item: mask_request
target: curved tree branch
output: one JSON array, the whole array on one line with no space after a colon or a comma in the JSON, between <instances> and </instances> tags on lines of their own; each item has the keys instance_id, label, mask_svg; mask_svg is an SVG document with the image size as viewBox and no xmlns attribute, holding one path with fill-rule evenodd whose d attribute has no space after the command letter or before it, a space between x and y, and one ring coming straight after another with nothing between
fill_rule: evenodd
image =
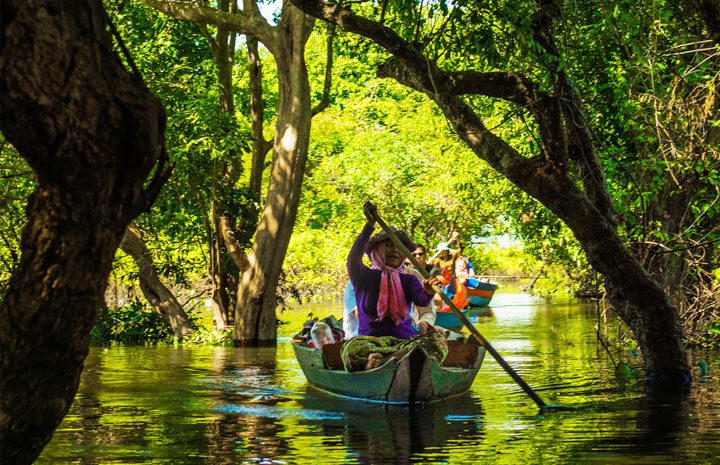
<instances>
[{"instance_id":1,"label":"curved tree branch","mask_svg":"<svg viewBox=\"0 0 720 465\"><path fill-rule=\"evenodd\" d=\"M473 94L502 99L528 109L538 124L543 152L548 162L555 165L558 170L565 172L567 168L567 150L562 122L562 114L558 99L543 91L537 83L519 73L513 72L481 72L471 71L447 72L436 68L433 79L429 79L428 74L411 79L409 70L395 59L391 58L380 66L377 73L377 77L391 77L408 86L431 96L435 94L451 96Z\"/></svg>"},{"instance_id":2,"label":"curved tree branch","mask_svg":"<svg viewBox=\"0 0 720 465\"><path fill-rule=\"evenodd\" d=\"M412 88L427 94L431 98L437 100L438 95L453 96L464 94L476 94L499 98L528 108L538 123L546 163L553 166L548 169L562 173L567 173L567 152L558 100L540 89L538 84L518 73L510 72L483 73L471 71L455 72L446 72L437 67L434 61L428 59L411 43L403 39L390 28L380 24L355 15L348 6L313 0L292 0L296 5L307 13L336 25L345 30L365 36L385 48L393 57L385 62L378 70L378 77L391 77ZM507 164L496 165L485 157L495 155L477 153L496 167ZM483 127L473 132L489 131Z\"/></svg>"},{"instance_id":3,"label":"curved tree branch","mask_svg":"<svg viewBox=\"0 0 720 465\"><path fill-rule=\"evenodd\" d=\"M244 0L244 9L240 11L233 9L234 12L225 12L199 3L174 0L139 0L143 3L173 18L198 23L209 24L226 28L230 31L256 38L260 41L273 53L278 51L279 43L275 38L274 28L267 23L260 13L254 1Z\"/></svg>"},{"instance_id":4,"label":"curved tree branch","mask_svg":"<svg viewBox=\"0 0 720 465\"><path fill-rule=\"evenodd\" d=\"M582 104L579 93L563 67L556 75L555 91L561 110L545 116L553 119L544 122L544 157L524 158L503 140L485 127L477 114L458 95L444 94L435 89L442 84L436 64L426 58L389 28L353 14L349 7L316 0L292 0L294 4L307 13L370 39L391 53L396 61L389 75L416 89L422 89L439 107L458 135L473 152L527 193L538 200L566 223L582 246L593 268L605 275L610 297L617 311L632 330L643 352L646 371L658 375L658 384L675 387L687 381L689 375L687 358L682 345L682 334L676 310L664 292L624 245L617 231L612 208L589 130L582 115ZM560 11L551 0L540 0L540 13L534 22L535 30L541 34L538 38L549 52L554 50L554 23ZM578 165L585 189L581 190L563 162L566 158ZM551 100L547 108L553 109ZM548 141L556 145L548 147Z\"/></svg>"},{"instance_id":5,"label":"curved tree branch","mask_svg":"<svg viewBox=\"0 0 720 465\"><path fill-rule=\"evenodd\" d=\"M141 290L146 299L163 319L171 328L173 332L179 339L183 339L193 332L189 318L175 296L162 282L158 276L152 255L145 242L139 228L132 221L127 228L120 244L120 248L133 258L138 268L138 278Z\"/></svg>"}]
</instances>

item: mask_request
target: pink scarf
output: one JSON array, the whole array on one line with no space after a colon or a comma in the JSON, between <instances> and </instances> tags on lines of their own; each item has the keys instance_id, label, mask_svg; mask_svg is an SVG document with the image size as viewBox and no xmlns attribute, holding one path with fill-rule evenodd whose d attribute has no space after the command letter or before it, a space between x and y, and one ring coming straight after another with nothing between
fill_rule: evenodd
<instances>
[{"instance_id":1,"label":"pink scarf","mask_svg":"<svg viewBox=\"0 0 720 465\"><path fill-rule=\"evenodd\" d=\"M381 271L381 278L377 309L379 318L375 321L380 321L388 315L395 323L395 325L400 325L407 317L409 313L409 307L404 294L400 279L400 272L402 265L397 268L392 268L386 265L384 258L375 248L371 252L369 256L373 269L377 269Z\"/></svg>"}]
</instances>

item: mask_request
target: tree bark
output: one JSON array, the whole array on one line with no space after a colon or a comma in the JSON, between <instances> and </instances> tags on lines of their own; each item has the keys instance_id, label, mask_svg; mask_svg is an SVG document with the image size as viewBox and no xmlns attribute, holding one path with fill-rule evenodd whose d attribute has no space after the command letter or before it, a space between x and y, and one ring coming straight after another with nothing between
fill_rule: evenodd
<instances>
[{"instance_id":1,"label":"tree bark","mask_svg":"<svg viewBox=\"0 0 720 465\"><path fill-rule=\"evenodd\" d=\"M250 179L249 188L260 200L261 194L262 180L265 164L266 155L273 145L271 141L266 141L264 137L263 124L264 126L264 105L262 99L263 94L262 89L262 62L259 55L258 40L254 38L248 37L247 39L249 82L250 106L250 113L252 124L253 148Z\"/></svg>"},{"instance_id":2,"label":"tree bark","mask_svg":"<svg viewBox=\"0 0 720 465\"><path fill-rule=\"evenodd\" d=\"M248 256L249 268L243 273L238 292L238 300L235 315L235 329L234 340L237 345L258 344L274 344L276 340L276 329L277 325L275 313L277 284L295 221L307 156L311 120L310 89L304 61L305 45L315 22L293 6L284 6L282 18L277 27L276 41L279 45L271 50L277 62L279 83L278 106L271 175L267 198L254 243Z\"/></svg>"},{"instance_id":3,"label":"tree bark","mask_svg":"<svg viewBox=\"0 0 720 465\"><path fill-rule=\"evenodd\" d=\"M139 284L145 298L170 327L177 338L181 340L193 332L188 316L172 292L162 283L156 272L152 255L143 240L141 232L132 222L127 228L121 242L120 247L123 251L132 257L138 267Z\"/></svg>"},{"instance_id":4,"label":"tree bark","mask_svg":"<svg viewBox=\"0 0 720 465\"><path fill-rule=\"evenodd\" d=\"M213 284L210 296L214 313L213 324L218 329L226 329L230 317L231 295L236 293L239 270L242 271L241 263L244 258L243 247L237 239L232 225L238 223L235 215L218 213L227 210L223 205L228 200L224 194L219 197L213 195L211 209L214 229L207 229L211 239L207 242L211 248L212 264L209 268L210 278ZM223 23L218 24L215 36L211 34L204 23L196 23L201 32L205 37L213 54L220 93L220 109L229 116L231 121L235 121L235 110L232 74L235 54L236 32L232 31ZM213 172L215 186L221 186L220 191L224 193L233 190L242 170L242 155L232 150L227 156L226 161L222 162L219 176ZM237 0L219 0L218 11L225 13L237 14ZM225 250L238 266L237 270L223 265ZM244 231L240 236L248 236L251 231ZM228 285L234 285L231 293Z\"/></svg>"},{"instance_id":5,"label":"tree bark","mask_svg":"<svg viewBox=\"0 0 720 465\"><path fill-rule=\"evenodd\" d=\"M27 205L28 222L23 232L20 261L0 306L0 453L3 463L28 464L35 460L70 407L76 393L96 313L101 306L114 255L128 222L151 204L168 175L164 143L165 115L161 103L149 92L139 76L128 73L113 49L103 4L96 0L3 0L0 9L0 130L36 172L36 188ZM153 180L146 180L154 168Z\"/></svg>"},{"instance_id":6,"label":"tree bark","mask_svg":"<svg viewBox=\"0 0 720 465\"><path fill-rule=\"evenodd\" d=\"M615 216L597 155L582 110L582 100L565 68L556 66L555 92L569 102L559 106L557 98L518 73L448 73L438 68L436 64L386 26L354 14L349 6L314 0L292 0L294 4L307 13L375 41L393 55L378 71L379 77L391 77L412 88L423 92L434 100L465 144L478 156L531 196L538 200L567 224L583 248L592 267L605 276L610 299L620 316L633 332L644 357L645 368L650 377L670 387L685 383L689 378L689 367L682 343L682 332L677 311L660 287L623 244L616 228ZM457 96L468 91L469 86L478 94L499 98L528 107L538 125L542 145L541 154L526 158L486 127L470 106ZM551 60L559 59L554 37L554 26L560 11L553 0L538 0L539 8L532 22L535 40L546 50ZM571 162L582 176L579 182L571 177ZM472 86L457 84L471 82Z\"/></svg>"}]
</instances>

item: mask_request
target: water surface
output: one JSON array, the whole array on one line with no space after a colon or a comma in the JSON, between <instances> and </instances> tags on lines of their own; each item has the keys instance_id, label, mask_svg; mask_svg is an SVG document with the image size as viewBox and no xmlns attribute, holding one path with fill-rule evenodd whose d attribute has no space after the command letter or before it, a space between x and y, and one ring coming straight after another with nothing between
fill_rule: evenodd
<instances>
[{"instance_id":1,"label":"water surface","mask_svg":"<svg viewBox=\"0 0 720 465\"><path fill-rule=\"evenodd\" d=\"M690 353L693 362L703 359L710 363L709 376L696 380L690 392L678 401L650 396L636 380L618 381L614 364L595 337L596 307L571 300L548 302L524 294L497 294L491 304L495 315L474 320L479 330L548 404L571 405L579 410L541 415L536 406L488 354L469 394L417 408L385 405L337 398L311 388L307 383L289 345L291 336L299 329L308 312L341 316L340 304L308 305L282 315L277 348L173 347L119 347L91 349L76 399L69 413L36 464L125 464L226 464L259 463L263 464L428 463L474 464L681 463L695 464L718 463L720 454L720 403L716 353Z\"/></svg>"}]
</instances>

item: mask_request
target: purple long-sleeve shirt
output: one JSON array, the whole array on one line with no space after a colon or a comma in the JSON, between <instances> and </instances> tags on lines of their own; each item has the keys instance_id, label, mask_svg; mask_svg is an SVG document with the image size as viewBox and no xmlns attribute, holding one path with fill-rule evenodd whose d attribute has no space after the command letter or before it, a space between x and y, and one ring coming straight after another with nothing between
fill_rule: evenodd
<instances>
[{"instance_id":1,"label":"purple long-sleeve shirt","mask_svg":"<svg viewBox=\"0 0 720 465\"><path fill-rule=\"evenodd\" d=\"M362 257L369 239L374 229L372 225L366 224L351 249L347 261L347 269L355 292L359 324L358 335L391 336L404 339L417 335L417 331L413 328L410 315L398 325L388 316L377 322L378 317L377 308L381 279L381 271L369 268L363 264ZM419 306L428 306L433 297L427 293L422 285L414 275L400 273L400 279L404 295L408 304L413 303Z\"/></svg>"}]
</instances>

